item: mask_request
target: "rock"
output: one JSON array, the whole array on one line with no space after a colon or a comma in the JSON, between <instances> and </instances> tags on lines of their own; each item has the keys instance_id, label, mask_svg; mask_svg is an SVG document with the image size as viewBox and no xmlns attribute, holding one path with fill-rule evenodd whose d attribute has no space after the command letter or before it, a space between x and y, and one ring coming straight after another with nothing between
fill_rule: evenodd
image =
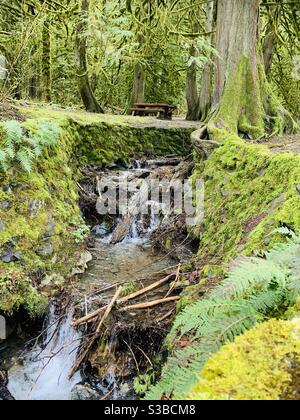
<instances>
[{"instance_id":1,"label":"rock","mask_svg":"<svg viewBox=\"0 0 300 420\"><path fill-rule=\"evenodd\" d=\"M49 242L47 243L46 243L37 249L36 250L36 254L42 257L44 257L52 255L54 251L53 245Z\"/></svg>"},{"instance_id":2,"label":"rock","mask_svg":"<svg viewBox=\"0 0 300 420\"><path fill-rule=\"evenodd\" d=\"M5 210L7 210L11 208L12 207L12 203L10 201L6 200L2 201L0 203L0 209Z\"/></svg>"},{"instance_id":3,"label":"rock","mask_svg":"<svg viewBox=\"0 0 300 420\"><path fill-rule=\"evenodd\" d=\"M102 238L110 233L110 230L106 223L103 223L99 225L96 225L92 228L91 233L95 236L101 238Z\"/></svg>"},{"instance_id":4,"label":"rock","mask_svg":"<svg viewBox=\"0 0 300 420\"><path fill-rule=\"evenodd\" d=\"M40 285L42 289L47 289L48 287L59 286L63 285L64 281L65 281L64 277L56 273L52 273L54 274L48 275L42 280L42 281Z\"/></svg>"},{"instance_id":5,"label":"rock","mask_svg":"<svg viewBox=\"0 0 300 420\"><path fill-rule=\"evenodd\" d=\"M8 376L6 372L2 371L0 371L0 400L15 400L15 399L8 390L7 388L8 382Z\"/></svg>"},{"instance_id":6,"label":"rock","mask_svg":"<svg viewBox=\"0 0 300 420\"><path fill-rule=\"evenodd\" d=\"M10 185L7 185L3 186L3 191L9 194L11 194L13 192L11 186Z\"/></svg>"},{"instance_id":7,"label":"rock","mask_svg":"<svg viewBox=\"0 0 300 420\"><path fill-rule=\"evenodd\" d=\"M12 250L13 251L6 251L2 254L1 258L2 262L7 263L16 262L21 260L22 259L22 255L21 252Z\"/></svg>"},{"instance_id":8,"label":"rock","mask_svg":"<svg viewBox=\"0 0 300 420\"><path fill-rule=\"evenodd\" d=\"M299 195L300 195L300 184L296 186L296 189Z\"/></svg>"},{"instance_id":9,"label":"rock","mask_svg":"<svg viewBox=\"0 0 300 420\"><path fill-rule=\"evenodd\" d=\"M49 222L47 226L44 235L43 233L43 237L44 239L52 237L54 234L54 233L56 226L56 222L53 220Z\"/></svg>"},{"instance_id":10,"label":"rock","mask_svg":"<svg viewBox=\"0 0 300 420\"><path fill-rule=\"evenodd\" d=\"M221 191L222 196L224 197L228 197L230 194L231 193L227 190L222 190L224 191Z\"/></svg>"},{"instance_id":11,"label":"rock","mask_svg":"<svg viewBox=\"0 0 300 420\"><path fill-rule=\"evenodd\" d=\"M86 384L79 384L75 386L71 392L71 400L100 400L100 396L98 392Z\"/></svg>"},{"instance_id":12,"label":"rock","mask_svg":"<svg viewBox=\"0 0 300 420\"><path fill-rule=\"evenodd\" d=\"M3 231L5 227L5 223L0 219L0 232L2 232Z\"/></svg>"},{"instance_id":13,"label":"rock","mask_svg":"<svg viewBox=\"0 0 300 420\"><path fill-rule=\"evenodd\" d=\"M89 251L85 251L81 253L80 258L78 262L71 272L71 276L73 276L79 274L83 274L89 266L87 264L93 259L92 255Z\"/></svg>"},{"instance_id":14,"label":"rock","mask_svg":"<svg viewBox=\"0 0 300 420\"><path fill-rule=\"evenodd\" d=\"M30 217L35 217L44 205L44 203L42 201L35 199L29 203L29 209Z\"/></svg>"}]
</instances>

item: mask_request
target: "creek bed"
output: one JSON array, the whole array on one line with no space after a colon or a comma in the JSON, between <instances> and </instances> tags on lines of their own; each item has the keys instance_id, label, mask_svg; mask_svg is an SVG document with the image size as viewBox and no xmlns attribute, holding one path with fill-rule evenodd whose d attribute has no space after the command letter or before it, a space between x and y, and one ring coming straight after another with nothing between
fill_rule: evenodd
<instances>
[{"instance_id":1,"label":"creek bed","mask_svg":"<svg viewBox=\"0 0 300 420\"><path fill-rule=\"evenodd\" d=\"M110 356L105 360L96 352L90 359L89 369L80 369L70 380L69 375L76 361L77 353L83 338L88 332L86 327L76 330L70 325L75 313L88 313L100 306L107 304L113 295L116 286L121 284L130 293L130 287L141 288L162 277L174 263L170 256L154 250L150 239L151 235L159 225L159 220L151 215L147 225L136 218L132 221L126 235L119 243L112 243L113 233L118 229L119 219L115 224L112 231L104 231L100 225L92 226L92 231L98 235L91 249L93 259L88 269L77 282L73 282L69 291L70 303L62 312L59 301L53 302L44 324L44 332L36 342L27 348L23 340L10 340L3 354L5 361L4 366L9 368L8 374L9 378L8 389L16 400L54 400L87 399L134 399L132 380L135 374L139 373L139 366L146 367L152 355L159 351L167 331L164 325L155 325L155 318L159 316L161 307L139 313L137 318L135 313L119 315L108 325L111 330L107 335L105 354ZM170 285L166 284L162 289L153 291L143 298L145 301L165 297ZM132 356L131 339L133 340L139 356ZM139 164L136 169L132 169L129 174L142 173ZM153 346L153 354L145 354ZM110 176L116 177L116 170ZM164 308L167 312L169 307L167 304ZM127 169L123 174L129 175ZM167 167L166 172L172 174Z\"/></svg>"}]
</instances>

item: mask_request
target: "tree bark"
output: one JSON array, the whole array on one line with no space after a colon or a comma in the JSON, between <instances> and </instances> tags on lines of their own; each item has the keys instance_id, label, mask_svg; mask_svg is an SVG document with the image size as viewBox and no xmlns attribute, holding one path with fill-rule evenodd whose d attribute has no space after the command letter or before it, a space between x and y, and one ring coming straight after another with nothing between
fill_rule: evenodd
<instances>
[{"instance_id":1,"label":"tree bark","mask_svg":"<svg viewBox=\"0 0 300 420\"><path fill-rule=\"evenodd\" d=\"M264 108L260 89L259 64L257 50L259 24L259 10L260 0L218 0L217 7L217 37L216 42L218 53L215 72L215 89L213 107L216 113L209 125L209 131L213 131L213 135L217 135L216 130L220 132L243 132L254 138L264 135Z\"/></svg>"},{"instance_id":2,"label":"tree bark","mask_svg":"<svg viewBox=\"0 0 300 420\"><path fill-rule=\"evenodd\" d=\"M79 20L77 26L75 46L76 50L78 78L79 88L83 103L87 111L95 113L102 113L104 112L97 100L91 88L90 82L88 74L87 51L87 35L89 11L89 0L81 0L81 9L79 15Z\"/></svg>"},{"instance_id":3,"label":"tree bark","mask_svg":"<svg viewBox=\"0 0 300 420\"><path fill-rule=\"evenodd\" d=\"M271 71L272 64L273 60L274 52L276 44L276 38L273 29L271 25L269 25L269 29L263 43L263 53L265 72L267 77L268 77Z\"/></svg>"},{"instance_id":4,"label":"tree bark","mask_svg":"<svg viewBox=\"0 0 300 420\"><path fill-rule=\"evenodd\" d=\"M145 73L142 64L138 63L135 65L134 74L134 81L133 94L133 98L132 100L133 104L138 103L144 103L145 101Z\"/></svg>"},{"instance_id":5,"label":"tree bark","mask_svg":"<svg viewBox=\"0 0 300 420\"><path fill-rule=\"evenodd\" d=\"M199 92L197 76L197 66L194 62L188 69L187 75L186 94L188 109L187 120L196 121L200 120L204 121L207 117L211 107L212 95L212 67L211 56L208 56L209 61L203 66L201 77L201 87ZM212 46L213 34L212 36L214 20L214 0L207 3L205 31L207 34L207 43ZM195 55L195 48L193 46L190 53L191 57ZM193 28L193 32L199 32L199 24Z\"/></svg>"},{"instance_id":6,"label":"tree bark","mask_svg":"<svg viewBox=\"0 0 300 420\"><path fill-rule=\"evenodd\" d=\"M197 63L194 61L188 68L187 72L186 91L186 97L188 110L186 119L190 121L195 121L199 120L199 95L198 91L197 70ZM193 45L190 50L190 56L195 58L196 51Z\"/></svg>"},{"instance_id":7,"label":"tree bark","mask_svg":"<svg viewBox=\"0 0 300 420\"><path fill-rule=\"evenodd\" d=\"M201 120L204 121L207 117L211 108L212 100L212 82L213 66L211 61L211 54L208 58L209 60L204 66L202 73L201 82L201 87L199 99L199 115ZM214 6L216 2L212 1L207 4L207 13L205 30L208 35L207 41L212 47L213 39L214 17Z\"/></svg>"},{"instance_id":8,"label":"tree bark","mask_svg":"<svg viewBox=\"0 0 300 420\"><path fill-rule=\"evenodd\" d=\"M259 37L259 8L261 0L218 0L217 7L217 36L216 43L218 52L215 68L215 88L211 119L206 128L210 139L221 141L228 137L228 133L242 134L251 139L264 137L267 132L269 136L276 135L281 135L285 132L293 133L299 128L289 113L282 105L276 96L266 78L262 54L257 49ZM202 135L206 130L197 132Z\"/></svg>"},{"instance_id":9,"label":"tree bark","mask_svg":"<svg viewBox=\"0 0 300 420\"><path fill-rule=\"evenodd\" d=\"M42 70L41 91L41 99L46 102L51 102L51 46L50 25L50 21L47 17L43 24L42 39L42 48L43 46L42 55ZM34 77L31 82L34 84Z\"/></svg>"}]
</instances>

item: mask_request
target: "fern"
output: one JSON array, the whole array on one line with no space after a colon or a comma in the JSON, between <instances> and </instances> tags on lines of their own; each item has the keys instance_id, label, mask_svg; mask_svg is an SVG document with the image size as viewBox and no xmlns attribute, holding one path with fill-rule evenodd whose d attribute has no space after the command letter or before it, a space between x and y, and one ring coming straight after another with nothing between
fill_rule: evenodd
<instances>
[{"instance_id":1,"label":"fern","mask_svg":"<svg viewBox=\"0 0 300 420\"><path fill-rule=\"evenodd\" d=\"M27 133L23 128L21 124L16 121L7 121L1 124L4 132L4 137L0 151L0 168L3 172L7 172L9 168L17 164L18 164L21 169L27 172L31 172L35 159L42 155L45 148L53 146L58 141L60 134L60 129L58 125L48 120L39 120L36 130L32 133Z\"/></svg>"},{"instance_id":2,"label":"fern","mask_svg":"<svg viewBox=\"0 0 300 420\"><path fill-rule=\"evenodd\" d=\"M200 300L183 310L177 317L167 338L167 344L175 349L169 358L163 370L161 378L157 385L153 386L147 394L145 399L159 399L163 397L177 399L183 397L197 381L200 371L209 358L225 344L234 340L238 336L253 327L256 323L281 314L291 305L293 305L300 294L300 236L292 233L288 230L280 230L280 234L289 235L285 243L277 245L270 251L265 254L265 258L247 258L231 271L228 276L206 299ZM181 347L182 342L190 344L182 350L175 350Z\"/></svg>"}]
</instances>

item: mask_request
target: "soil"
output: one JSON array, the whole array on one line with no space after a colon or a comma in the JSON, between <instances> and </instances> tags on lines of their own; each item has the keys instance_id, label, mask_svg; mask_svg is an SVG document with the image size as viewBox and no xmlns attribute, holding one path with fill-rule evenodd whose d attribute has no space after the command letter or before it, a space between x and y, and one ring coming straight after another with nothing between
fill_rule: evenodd
<instances>
[{"instance_id":1,"label":"soil","mask_svg":"<svg viewBox=\"0 0 300 420\"><path fill-rule=\"evenodd\" d=\"M21 114L17 108L17 107L14 106L12 102L6 101L1 103L0 104L0 121L9 120L11 120L24 121L25 119Z\"/></svg>"},{"instance_id":2,"label":"soil","mask_svg":"<svg viewBox=\"0 0 300 420\"><path fill-rule=\"evenodd\" d=\"M297 154L300 153L300 134L296 134L298 135L285 135L281 137L274 137L269 139L265 139L258 141L258 143L263 144L264 144L270 148L274 153L287 153L285 152Z\"/></svg>"}]
</instances>

